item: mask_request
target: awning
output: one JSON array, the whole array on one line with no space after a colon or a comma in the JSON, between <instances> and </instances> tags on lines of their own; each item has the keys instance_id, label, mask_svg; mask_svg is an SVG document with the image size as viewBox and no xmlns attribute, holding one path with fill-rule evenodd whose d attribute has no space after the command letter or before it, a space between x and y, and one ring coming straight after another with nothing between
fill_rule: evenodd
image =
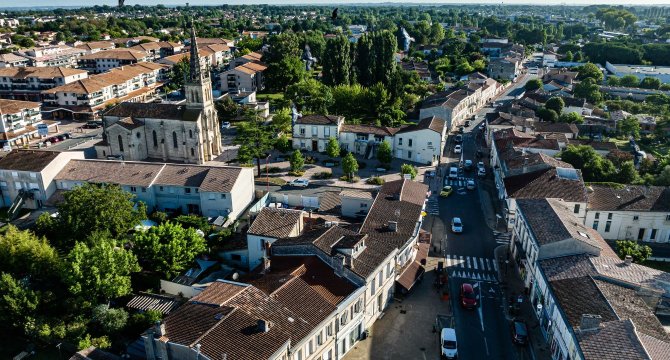
<instances>
[{"instance_id":1,"label":"awning","mask_svg":"<svg viewBox=\"0 0 670 360\"><path fill-rule=\"evenodd\" d=\"M405 267L398 278L397 282L404 288L409 291L420 278L421 278L425 271L423 264L425 264L427 258L430 245L424 243L420 243L416 245L418 248L416 257L414 261Z\"/></svg>"}]
</instances>

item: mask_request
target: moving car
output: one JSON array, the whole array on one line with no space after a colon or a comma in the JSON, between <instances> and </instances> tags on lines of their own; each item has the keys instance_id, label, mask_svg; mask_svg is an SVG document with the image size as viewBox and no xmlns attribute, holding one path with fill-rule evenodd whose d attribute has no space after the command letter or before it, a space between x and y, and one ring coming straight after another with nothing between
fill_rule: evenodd
<instances>
[{"instance_id":1,"label":"moving car","mask_svg":"<svg viewBox=\"0 0 670 360\"><path fill-rule=\"evenodd\" d=\"M466 120L464 123L465 128L466 127L469 127L471 125L471 121L470 120Z\"/></svg>"},{"instance_id":2,"label":"moving car","mask_svg":"<svg viewBox=\"0 0 670 360\"><path fill-rule=\"evenodd\" d=\"M478 176L482 177L486 176L486 170L483 162L479 161L481 162L478 162L477 167L478 171L477 172Z\"/></svg>"},{"instance_id":3,"label":"moving car","mask_svg":"<svg viewBox=\"0 0 670 360\"><path fill-rule=\"evenodd\" d=\"M464 162L464 166L466 170L470 170L473 166L473 161L471 160L465 160Z\"/></svg>"},{"instance_id":4,"label":"moving car","mask_svg":"<svg viewBox=\"0 0 670 360\"><path fill-rule=\"evenodd\" d=\"M453 359L457 358L458 354L457 349L457 341L456 336L455 329L451 328L443 328L441 331L441 359Z\"/></svg>"},{"instance_id":5,"label":"moving car","mask_svg":"<svg viewBox=\"0 0 670 360\"><path fill-rule=\"evenodd\" d=\"M454 149L454 153L456 154L460 154L462 152L462 148L461 145L455 145Z\"/></svg>"},{"instance_id":6,"label":"moving car","mask_svg":"<svg viewBox=\"0 0 670 360\"><path fill-rule=\"evenodd\" d=\"M514 320L512 326L512 330L513 342L520 345L526 345L528 338L528 333L526 324L520 320Z\"/></svg>"},{"instance_id":7,"label":"moving car","mask_svg":"<svg viewBox=\"0 0 670 360\"><path fill-rule=\"evenodd\" d=\"M224 122L221 124L221 128L223 129L227 129L230 128L231 125L230 122Z\"/></svg>"},{"instance_id":8,"label":"moving car","mask_svg":"<svg viewBox=\"0 0 670 360\"><path fill-rule=\"evenodd\" d=\"M468 283L463 283L460 288L460 302L462 307L468 309L472 309L476 308L478 304L478 300L473 285Z\"/></svg>"},{"instance_id":9,"label":"moving car","mask_svg":"<svg viewBox=\"0 0 670 360\"><path fill-rule=\"evenodd\" d=\"M461 143L462 141L462 135L458 134L460 135L456 135L455 140L456 143Z\"/></svg>"},{"instance_id":10,"label":"moving car","mask_svg":"<svg viewBox=\"0 0 670 360\"><path fill-rule=\"evenodd\" d=\"M454 179L458 178L458 168L456 167L450 167L449 172L448 178L450 179Z\"/></svg>"},{"instance_id":11,"label":"moving car","mask_svg":"<svg viewBox=\"0 0 670 360\"><path fill-rule=\"evenodd\" d=\"M471 179L472 180L467 180L466 185L467 190L474 190L476 187L475 181Z\"/></svg>"},{"instance_id":12,"label":"moving car","mask_svg":"<svg viewBox=\"0 0 670 360\"><path fill-rule=\"evenodd\" d=\"M440 196L443 197L447 197L452 193L453 189L451 186L447 185L443 187L440 193Z\"/></svg>"},{"instance_id":13,"label":"moving car","mask_svg":"<svg viewBox=\"0 0 670 360\"><path fill-rule=\"evenodd\" d=\"M453 233L462 233L463 231L463 225L460 218L458 217L453 217L451 223L451 229Z\"/></svg>"},{"instance_id":14,"label":"moving car","mask_svg":"<svg viewBox=\"0 0 670 360\"><path fill-rule=\"evenodd\" d=\"M305 179L296 179L289 183L293 186L300 187L305 187L309 186L309 180Z\"/></svg>"}]
</instances>

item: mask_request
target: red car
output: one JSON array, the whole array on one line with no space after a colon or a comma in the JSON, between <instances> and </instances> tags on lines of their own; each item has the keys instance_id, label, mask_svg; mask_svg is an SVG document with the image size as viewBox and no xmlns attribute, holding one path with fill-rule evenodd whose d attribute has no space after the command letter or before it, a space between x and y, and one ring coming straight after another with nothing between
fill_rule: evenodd
<instances>
[{"instance_id":1,"label":"red car","mask_svg":"<svg viewBox=\"0 0 670 360\"><path fill-rule=\"evenodd\" d=\"M463 283L460 288L460 302L462 307L468 309L472 309L477 308L478 302L473 285L468 283Z\"/></svg>"}]
</instances>

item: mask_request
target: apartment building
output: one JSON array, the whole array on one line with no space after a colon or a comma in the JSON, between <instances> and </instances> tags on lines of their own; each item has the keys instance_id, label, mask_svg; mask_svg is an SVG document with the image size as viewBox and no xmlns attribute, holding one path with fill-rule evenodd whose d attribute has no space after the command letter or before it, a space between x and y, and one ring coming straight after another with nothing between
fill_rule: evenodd
<instances>
[{"instance_id":1,"label":"apartment building","mask_svg":"<svg viewBox=\"0 0 670 360\"><path fill-rule=\"evenodd\" d=\"M38 127L42 126L47 127L57 125L53 122L43 122L40 110L40 103L16 100L0 99L0 147L5 150L16 149L28 144L32 138L38 137Z\"/></svg>"},{"instance_id":2,"label":"apartment building","mask_svg":"<svg viewBox=\"0 0 670 360\"><path fill-rule=\"evenodd\" d=\"M263 73L267 68L267 66L253 62L248 62L220 74L221 90L225 92L231 92L240 90L245 91L259 91L264 89L264 82Z\"/></svg>"},{"instance_id":3,"label":"apartment building","mask_svg":"<svg viewBox=\"0 0 670 360\"><path fill-rule=\"evenodd\" d=\"M0 68L15 67L25 67L29 65L29 59L25 57L17 55L12 53L6 54L0 54Z\"/></svg>"},{"instance_id":4,"label":"apartment building","mask_svg":"<svg viewBox=\"0 0 670 360\"><path fill-rule=\"evenodd\" d=\"M88 73L83 70L61 67L12 67L10 68L0 68L0 98L31 101L39 102L42 101L41 92L50 89L84 79L88 78Z\"/></svg>"},{"instance_id":5,"label":"apartment building","mask_svg":"<svg viewBox=\"0 0 670 360\"><path fill-rule=\"evenodd\" d=\"M101 51L81 56L78 60L78 67L93 73L102 73L118 67L136 64L140 62L149 61L150 59L146 52L132 49L120 48Z\"/></svg>"},{"instance_id":6,"label":"apartment building","mask_svg":"<svg viewBox=\"0 0 670 360\"><path fill-rule=\"evenodd\" d=\"M79 49L84 50L86 55L92 54L97 52L111 50L117 46L113 42L109 41L91 41L93 42L88 42L75 45L75 47Z\"/></svg>"},{"instance_id":7,"label":"apartment building","mask_svg":"<svg viewBox=\"0 0 670 360\"><path fill-rule=\"evenodd\" d=\"M184 45L180 43L169 42L165 41L158 42L151 42L141 43L133 46L129 49L137 50L148 54L149 61L155 61L161 58L181 53L184 51Z\"/></svg>"},{"instance_id":8,"label":"apartment building","mask_svg":"<svg viewBox=\"0 0 670 360\"><path fill-rule=\"evenodd\" d=\"M85 53L84 50L64 45L47 45L49 46L39 47L16 51L14 54L27 58L31 67L77 67L77 59Z\"/></svg>"}]
</instances>

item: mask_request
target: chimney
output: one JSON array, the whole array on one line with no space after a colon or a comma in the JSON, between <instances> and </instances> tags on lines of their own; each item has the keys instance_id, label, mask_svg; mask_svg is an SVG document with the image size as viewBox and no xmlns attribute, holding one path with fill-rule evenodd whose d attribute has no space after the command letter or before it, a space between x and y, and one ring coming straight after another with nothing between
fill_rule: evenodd
<instances>
[{"instance_id":1,"label":"chimney","mask_svg":"<svg viewBox=\"0 0 670 360\"><path fill-rule=\"evenodd\" d=\"M344 257L344 266L346 266L350 268L351 269L353 269L354 266L353 261L353 256L351 255L349 255Z\"/></svg>"},{"instance_id":2,"label":"chimney","mask_svg":"<svg viewBox=\"0 0 670 360\"><path fill-rule=\"evenodd\" d=\"M344 272L344 266L346 262L346 259L344 255L340 254L336 254L332 259L333 259L333 266L335 273L338 277L342 277Z\"/></svg>"},{"instance_id":3,"label":"chimney","mask_svg":"<svg viewBox=\"0 0 670 360\"><path fill-rule=\"evenodd\" d=\"M580 326L580 330L584 331L593 330L599 329L602 318L600 315L587 314L583 314L581 320Z\"/></svg>"},{"instance_id":4,"label":"chimney","mask_svg":"<svg viewBox=\"0 0 670 360\"><path fill-rule=\"evenodd\" d=\"M271 322L263 319L258 319L257 322L258 331L266 333L269 332L271 326Z\"/></svg>"},{"instance_id":5,"label":"chimney","mask_svg":"<svg viewBox=\"0 0 670 360\"><path fill-rule=\"evenodd\" d=\"M631 255L626 255L624 259L624 264L627 265L631 265L633 260Z\"/></svg>"},{"instance_id":6,"label":"chimney","mask_svg":"<svg viewBox=\"0 0 670 360\"><path fill-rule=\"evenodd\" d=\"M398 225L397 221L389 221L388 224L388 229L393 232L397 232L397 225Z\"/></svg>"},{"instance_id":7,"label":"chimney","mask_svg":"<svg viewBox=\"0 0 670 360\"><path fill-rule=\"evenodd\" d=\"M161 321L157 321L155 325L156 331L157 336L160 337L164 336L166 333L165 324L161 323Z\"/></svg>"}]
</instances>

